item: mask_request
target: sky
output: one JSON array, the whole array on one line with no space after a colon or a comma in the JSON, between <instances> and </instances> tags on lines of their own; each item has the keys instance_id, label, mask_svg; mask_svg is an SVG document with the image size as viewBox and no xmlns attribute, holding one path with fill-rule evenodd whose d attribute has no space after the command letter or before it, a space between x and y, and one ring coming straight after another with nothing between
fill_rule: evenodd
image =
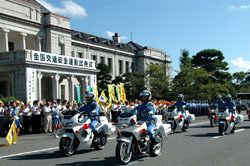
<instances>
[{"instance_id":1,"label":"sky","mask_svg":"<svg viewBox=\"0 0 250 166\"><path fill-rule=\"evenodd\" d=\"M181 50L185 49L189 51L191 57L200 51L206 49L216 49L222 51L226 61L229 65L229 72L232 73L250 70L250 0L36 0L52 12L71 18L71 29L91 34L102 37L112 39L113 33L118 33L121 37L121 42L126 43L132 41L144 46L148 46L162 50L172 59L171 67L173 71L179 71L179 58L181 54Z\"/></svg>"}]
</instances>

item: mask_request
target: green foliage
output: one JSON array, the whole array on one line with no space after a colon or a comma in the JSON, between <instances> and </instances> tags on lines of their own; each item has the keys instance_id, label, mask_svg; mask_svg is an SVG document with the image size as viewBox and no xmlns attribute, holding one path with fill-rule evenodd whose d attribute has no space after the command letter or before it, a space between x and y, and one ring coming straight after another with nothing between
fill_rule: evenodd
<instances>
[{"instance_id":1,"label":"green foliage","mask_svg":"<svg viewBox=\"0 0 250 166\"><path fill-rule=\"evenodd\" d=\"M169 86L170 81L169 76L166 75L166 71L167 69L166 65L162 64L153 64L155 65L150 65L148 70L146 72L148 76L148 80L152 95L152 98L158 100L163 99L168 97L169 88L170 84Z\"/></svg>"},{"instance_id":2,"label":"green foliage","mask_svg":"<svg viewBox=\"0 0 250 166\"><path fill-rule=\"evenodd\" d=\"M110 72L110 68L106 65L101 63L99 63L97 67L97 69L101 70L100 71L97 75L97 86L99 90L106 90L107 92L108 88L108 84L111 84L112 76Z\"/></svg>"},{"instance_id":3,"label":"green foliage","mask_svg":"<svg viewBox=\"0 0 250 166\"><path fill-rule=\"evenodd\" d=\"M136 72L132 73L126 73L123 75L124 85L127 97L127 99L131 100L138 99L139 97L139 93L143 90L145 89L145 74L140 72Z\"/></svg>"},{"instance_id":4,"label":"green foliage","mask_svg":"<svg viewBox=\"0 0 250 166\"><path fill-rule=\"evenodd\" d=\"M17 100L16 97L11 96L9 97L4 97L1 93L0 95L0 99L3 103L7 104L6 103Z\"/></svg>"},{"instance_id":5,"label":"green foliage","mask_svg":"<svg viewBox=\"0 0 250 166\"><path fill-rule=\"evenodd\" d=\"M227 62L223 62L224 58L223 54L221 51L214 49L206 49L199 52L194 56L193 55L192 63L194 68L196 68L203 67L206 71L211 72L219 71L224 70L228 70L228 64Z\"/></svg>"},{"instance_id":6,"label":"green foliage","mask_svg":"<svg viewBox=\"0 0 250 166\"><path fill-rule=\"evenodd\" d=\"M175 95L180 93L184 94L186 100L196 99L199 100L214 100L215 96L219 94L224 96L229 93L234 96L236 93L234 86L231 83L232 77L230 73L226 72L228 63L223 61L224 57L221 51L213 49L207 49L199 52L194 56L191 59L187 50L182 50L182 54L180 58L180 67L181 71L176 76L173 81L174 86L173 91Z\"/></svg>"}]
</instances>

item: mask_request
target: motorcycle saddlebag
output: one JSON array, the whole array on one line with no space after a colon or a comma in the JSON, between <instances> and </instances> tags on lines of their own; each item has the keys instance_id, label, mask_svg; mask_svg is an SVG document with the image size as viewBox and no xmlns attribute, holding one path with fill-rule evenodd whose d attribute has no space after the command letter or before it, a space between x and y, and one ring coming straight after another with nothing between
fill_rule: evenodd
<instances>
[{"instance_id":1,"label":"motorcycle saddlebag","mask_svg":"<svg viewBox=\"0 0 250 166\"><path fill-rule=\"evenodd\" d=\"M195 115L193 114L189 114L187 118L188 121L191 122L195 120Z\"/></svg>"},{"instance_id":2,"label":"motorcycle saddlebag","mask_svg":"<svg viewBox=\"0 0 250 166\"><path fill-rule=\"evenodd\" d=\"M240 123L244 121L243 115L237 115L236 119L236 123Z\"/></svg>"}]
</instances>

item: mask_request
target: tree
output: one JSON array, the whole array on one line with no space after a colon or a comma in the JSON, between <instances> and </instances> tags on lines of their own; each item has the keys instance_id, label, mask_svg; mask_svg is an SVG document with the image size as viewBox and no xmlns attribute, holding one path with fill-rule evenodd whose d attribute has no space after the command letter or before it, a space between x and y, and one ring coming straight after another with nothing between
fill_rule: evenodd
<instances>
[{"instance_id":1,"label":"tree","mask_svg":"<svg viewBox=\"0 0 250 166\"><path fill-rule=\"evenodd\" d=\"M107 92L108 88L108 84L111 84L112 77L110 72L110 68L106 65L101 63L99 63L97 67L97 69L101 70L100 71L97 75L97 86L99 90L106 90Z\"/></svg>"},{"instance_id":2,"label":"tree","mask_svg":"<svg viewBox=\"0 0 250 166\"><path fill-rule=\"evenodd\" d=\"M146 72L148 76L148 80L150 88L152 95L153 98L156 99L160 100L161 99L166 99L168 96L169 89L170 83L170 79L168 75L167 77L165 70L166 72L166 65L164 64L153 64L155 65L150 65L148 70Z\"/></svg>"},{"instance_id":3,"label":"tree","mask_svg":"<svg viewBox=\"0 0 250 166\"><path fill-rule=\"evenodd\" d=\"M183 94L187 97L190 92L191 87L192 89L192 81L193 83L192 74L192 66L191 61L192 63L192 58L189 57L189 51L184 49L185 50L181 50L181 55L179 59L180 63L180 67L181 71L177 74L173 80L173 95L176 96L178 95L176 94Z\"/></svg>"},{"instance_id":4,"label":"tree","mask_svg":"<svg viewBox=\"0 0 250 166\"><path fill-rule=\"evenodd\" d=\"M209 72L222 71L228 70L228 63L223 61L224 59L223 53L221 51L214 49L206 49L199 52L194 56L193 57L192 61L193 67L197 68L202 67L207 71Z\"/></svg>"},{"instance_id":5,"label":"tree","mask_svg":"<svg viewBox=\"0 0 250 166\"><path fill-rule=\"evenodd\" d=\"M230 73L226 72L229 68L228 67L228 63L224 61L224 57L222 52L218 50L214 49L206 49L199 52L194 56L193 57L192 61L192 65L194 68L198 68L202 67L203 68L209 73L210 77L214 82L221 83L225 83L232 80L232 77Z\"/></svg>"}]
</instances>

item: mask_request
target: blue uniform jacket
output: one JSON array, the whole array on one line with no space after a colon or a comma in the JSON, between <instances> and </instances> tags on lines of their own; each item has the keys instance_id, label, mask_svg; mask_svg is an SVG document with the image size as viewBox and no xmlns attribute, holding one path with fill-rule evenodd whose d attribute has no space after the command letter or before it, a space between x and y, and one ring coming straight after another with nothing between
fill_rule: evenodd
<instances>
[{"instance_id":1,"label":"blue uniform jacket","mask_svg":"<svg viewBox=\"0 0 250 166\"><path fill-rule=\"evenodd\" d=\"M155 116L154 116L156 112L156 109L155 104L154 104L150 102L146 103L148 104L143 103L137 106L134 110L137 110L137 115L142 118L140 119L143 121L149 121L153 120ZM150 116L149 118L148 113L152 111L153 112L153 116Z\"/></svg>"},{"instance_id":2,"label":"blue uniform jacket","mask_svg":"<svg viewBox=\"0 0 250 166\"><path fill-rule=\"evenodd\" d=\"M214 103L214 107L223 107L225 103L224 102L223 100L216 100Z\"/></svg>"},{"instance_id":3,"label":"blue uniform jacket","mask_svg":"<svg viewBox=\"0 0 250 166\"><path fill-rule=\"evenodd\" d=\"M91 102L93 103L88 103L81 107L79 110L81 112L85 111L85 113L87 113L89 118L92 119L96 119L97 116L99 116L100 109L99 105L95 102ZM90 116L89 113L93 112L91 111L95 111L96 113Z\"/></svg>"},{"instance_id":4,"label":"blue uniform jacket","mask_svg":"<svg viewBox=\"0 0 250 166\"><path fill-rule=\"evenodd\" d=\"M178 101L172 106L177 107L178 111L180 111L178 110L185 111L181 108L184 106L186 106L186 102L182 100L183 101Z\"/></svg>"},{"instance_id":5,"label":"blue uniform jacket","mask_svg":"<svg viewBox=\"0 0 250 166\"><path fill-rule=\"evenodd\" d=\"M234 111L232 112L234 112L235 103L232 101L228 101L230 102L226 102L225 101L224 106L228 107L230 112Z\"/></svg>"}]
</instances>

